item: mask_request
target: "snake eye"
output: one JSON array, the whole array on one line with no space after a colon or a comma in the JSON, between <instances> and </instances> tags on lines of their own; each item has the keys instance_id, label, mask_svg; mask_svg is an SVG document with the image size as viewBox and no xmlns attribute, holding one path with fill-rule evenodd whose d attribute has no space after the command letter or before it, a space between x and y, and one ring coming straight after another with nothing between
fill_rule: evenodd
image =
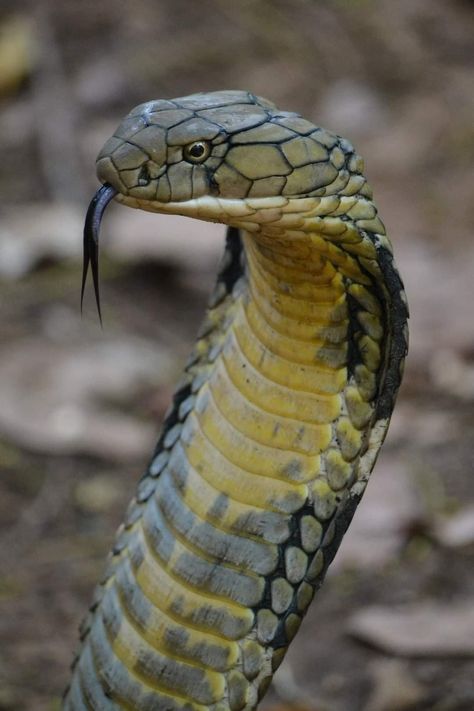
<instances>
[{"instance_id":1,"label":"snake eye","mask_svg":"<svg viewBox=\"0 0 474 711\"><path fill-rule=\"evenodd\" d=\"M207 141L201 140L200 141L196 141L185 146L183 150L183 156L186 161L193 163L201 163L205 161L208 157L211 149L210 145Z\"/></svg>"}]
</instances>

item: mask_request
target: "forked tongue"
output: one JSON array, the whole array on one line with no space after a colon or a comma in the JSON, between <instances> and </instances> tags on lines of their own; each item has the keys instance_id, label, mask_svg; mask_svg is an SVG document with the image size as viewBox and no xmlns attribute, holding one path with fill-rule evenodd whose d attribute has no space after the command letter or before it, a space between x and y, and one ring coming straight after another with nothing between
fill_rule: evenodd
<instances>
[{"instance_id":1,"label":"forked tongue","mask_svg":"<svg viewBox=\"0 0 474 711\"><path fill-rule=\"evenodd\" d=\"M114 187L109 184L105 183L96 193L91 201L87 211L84 227L83 250L83 269L81 293L81 314L82 312L84 294L88 271L90 263L92 273L95 296L100 322L102 323L99 286L99 264L98 260L99 248L99 233L102 217L106 207L118 192Z\"/></svg>"}]
</instances>

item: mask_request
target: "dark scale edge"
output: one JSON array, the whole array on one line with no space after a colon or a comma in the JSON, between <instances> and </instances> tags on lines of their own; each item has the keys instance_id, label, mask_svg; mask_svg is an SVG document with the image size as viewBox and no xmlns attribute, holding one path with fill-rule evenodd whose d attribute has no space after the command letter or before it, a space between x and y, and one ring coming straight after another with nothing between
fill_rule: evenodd
<instances>
[{"instance_id":1,"label":"dark scale edge","mask_svg":"<svg viewBox=\"0 0 474 711\"><path fill-rule=\"evenodd\" d=\"M235 284L244 272L244 268L242 264L243 245L238 228L233 227L228 227L226 236L225 255L230 255L230 259L226 259L224 266L218 275L217 281L223 283L228 293L230 294Z\"/></svg>"},{"instance_id":2,"label":"dark scale edge","mask_svg":"<svg viewBox=\"0 0 474 711\"><path fill-rule=\"evenodd\" d=\"M150 474L151 463L163 449L163 445L166 435L170 429L181 421L179 417L179 410L181 403L191 395L192 382L186 382L182 385L177 387L173 395L171 404L162 426L160 434L151 459L143 478L144 478Z\"/></svg>"},{"instance_id":3,"label":"dark scale edge","mask_svg":"<svg viewBox=\"0 0 474 711\"><path fill-rule=\"evenodd\" d=\"M287 579L285 565L285 552L288 547L296 547L302 550L301 532L301 519L306 515L314 516L313 503L307 502L292 515L290 522L290 536L286 541L278 546L278 563L272 573L266 577L264 593L258 605L251 608L255 615L262 609L267 609L274 613L271 603L271 587L274 580L281 578ZM297 591L302 582L308 582L316 591L320 586L324 577L322 573L313 581L303 580L297 583L290 583L294 590L293 598L288 608L278 616L279 620L277 629L273 638L267 645L275 650L287 646L292 640L288 640L285 629L285 623L290 614L295 614L302 618L306 612L299 611L297 607ZM331 526L337 514L337 509L334 514L325 522L320 521L323 528L322 545L312 554L308 554L308 568L317 552L321 550L326 551L324 541ZM340 535L336 550L341 541L346 528ZM331 545L334 540L331 535ZM323 570L329 566L329 561Z\"/></svg>"},{"instance_id":4,"label":"dark scale edge","mask_svg":"<svg viewBox=\"0 0 474 711\"><path fill-rule=\"evenodd\" d=\"M363 235L369 238L374 245L377 256L377 263L383 278L382 284L377 280L376 276L359 262L359 267L364 275L370 279L371 287L366 286L377 298L383 308L383 324L384 332L383 345L386 349L387 338L390 340L389 347L385 352L385 356L376 376L381 380L375 402L374 422L380 419L389 419L393 411L397 394L401 383L403 363L408 353L407 330L409 311L406 301L401 297L404 292L404 285L397 268L391 251L379 243L377 234L366 230L362 230ZM346 288L349 316L349 337L348 370L349 374L353 373L355 367L360 361L358 357L358 351L354 338L356 331L353 324L358 323L356 314L358 301L348 293Z\"/></svg>"},{"instance_id":5,"label":"dark scale edge","mask_svg":"<svg viewBox=\"0 0 474 711\"><path fill-rule=\"evenodd\" d=\"M360 309L360 304L348 291L348 287L354 282L350 279L346 278L344 282L348 311L348 327L347 338L348 342L347 365L348 380L355 375L356 366L363 362L357 344L356 335L362 331L360 324L356 315Z\"/></svg>"},{"instance_id":6,"label":"dark scale edge","mask_svg":"<svg viewBox=\"0 0 474 711\"><path fill-rule=\"evenodd\" d=\"M390 297L390 303L388 307L391 324L391 340L383 386L378 398L376 409L376 419L389 418L392 413L397 393L401 383L403 362L408 352L408 344L406 334L407 322L409 315L408 307L402 296L404 292L404 286L394 261L393 256L387 248L376 244L378 263L383 276L385 285Z\"/></svg>"},{"instance_id":7,"label":"dark scale edge","mask_svg":"<svg viewBox=\"0 0 474 711\"><path fill-rule=\"evenodd\" d=\"M377 373L383 378L376 402L375 421L381 418L389 418L392 412L396 395L401 381L401 365L407 353L407 345L405 331L408 315L408 309L402 297L403 285L391 254L385 247L378 245L376 235L367 233L377 248L378 263L384 279L383 286L377 283L376 277L361 266L364 273L370 278L372 285L371 289L384 308L384 330L391 329L391 342L385 357L385 372L383 363ZM314 553L308 556L308 568L319 551L323 553L323 566L317 577L311 580L304 579L316 592L323 584L327 571L335 556L363 495L348 492L339 503L333 515L325 522L320 522L323 527L322 543ZM306 503L291 519L291 533L289 539L279 546L279 561L277 567L267 579L264 594L260 603L253 610L256 615L260 609L271 609L271 585L274 579L285 576L284 556L287 546L296 546L301 548L300 529L301 518L306 514L314 515L311 503ZM356 365L362 363L355 339L356 332L361 330L357 317L357 312L360 307L356 299L348 295L349 325L349 334L348 373L353 372ZM287 610L279 616L279 622L273 638L267 645L275 650L287 647L290 642L286 634L285 623L290 615L296 614L302 619L309 608L303 611L298 611L296 593L300 583L293 585L294 593L293 599ZM341 147L347 150L345 141ZM346 286L352 280L346 279Z\"/></svg>"},{"instance_id":8,"label":"dark scale edge","mask_svg":"<svg viewBox=\"0 0 474 711\"><path fill-rule=\"evenodd\" d=\"M334 558L354 515L356 509L361 499L361 495L349 494L339 505L332 516L327 521L322 522L323 530L322 543L314 553L308 556L308 568L318 553L323 552L323 568L316 578L309 580L304 576L303 581L311 585L315 592L322 586L328 569ZM274 650L287 647L291 642L286 633L285 624L290 615L296 615L302 619L307 613L309 606L303 611L297 609L297 590L301 583L293 584L294 592L293 599L287 610L279 616L279 622L273 638L267 645ZM292 545L301 548L301 543L299 533L299 524L302 517L307 514L314 516L314 512L311 504L307 503L299 511L294 514L293 520L295 524L294 531L290 539L280 546L280 561L283 561L286 547ZM267 578L265 592L260 604L252 609L256 615L260 609L271 609L271 598L270 591L272 581L279 577L285 577L284 564L282 569L279 564L276 570ZM329 540L325 542L329 534Z\"/></svg>"},{"instance_id":9,"label":"dark scale edge","mask_svg":"<svg viewBox=\"0 0 474 711\"><path fill-rule=\"evenodd\" d=\"M324 552L324 563L323 570L316 579L314 585L318 587L322 584L328 568L332 562L338 550L344 536L350 524L362 497L362 494L355 494L351 493L340 505L336 510L335 513L328 523L325 530L326 532L330 525L334 524L334 534L326 545L324 545L324 536L322 548Z\"/></svg>"}]
</instances>

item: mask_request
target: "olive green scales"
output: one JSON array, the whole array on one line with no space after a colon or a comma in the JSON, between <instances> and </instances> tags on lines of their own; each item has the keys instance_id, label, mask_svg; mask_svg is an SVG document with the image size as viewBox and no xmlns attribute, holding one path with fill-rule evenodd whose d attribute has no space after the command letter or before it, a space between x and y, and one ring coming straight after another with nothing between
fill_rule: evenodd
<instances>
[{"instance_id":1,"label":"olive green scales","mask_svg":"<svg viewBox=\"0 0 474 711\"><path fill-rule=\"evenodd\" d=\"M64 701L64 711L203 711L254 710L283 658L351 520L385 436L400 381L407 348L407 305L389 241L374 205L361 160L349 142L261 98L242 91L225 91L141 104L128 115L102 149L96 165L102 185L89 209L85 245L86 268L90 261L97 280L97 233L102 212L112 198L132 207L220 222L228 226L225 252L208 309L149 466L130 505L81 635L82 643Z\"/></svg>"}]
</instances>

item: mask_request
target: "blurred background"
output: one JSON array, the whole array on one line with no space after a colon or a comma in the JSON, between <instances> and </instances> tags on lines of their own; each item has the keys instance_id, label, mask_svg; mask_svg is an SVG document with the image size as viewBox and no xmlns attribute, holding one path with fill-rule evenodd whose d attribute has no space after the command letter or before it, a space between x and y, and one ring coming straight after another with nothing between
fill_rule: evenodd
<instances>
[{"instance_id":1,"label":"blurred background","mask_svg":"<svg viewBox=\"0 0 474 711\"><path fill-rule=\"evenodd\" d=\"M366 170L395 248L411 306L411 353L391 429L366 496L327 578L264 707L326 711L471 711L474 707L474 527L473 458L474 345L473 320L474 4L466 0L239 0L162 1L56 0L22 3L3 0L0 6L0 509L0 711L54 711L66 682L79 625L127 502L151 452L158 428L204 309L223 242L221 227L110 206L104 222L101 270L105 328L101 331L89 291L82 320L79 307L83 216L96 186L94 155L127 111L146 100L226 88L252 90L350 139L366 160Z\"/></svg>"}]
</instances>

